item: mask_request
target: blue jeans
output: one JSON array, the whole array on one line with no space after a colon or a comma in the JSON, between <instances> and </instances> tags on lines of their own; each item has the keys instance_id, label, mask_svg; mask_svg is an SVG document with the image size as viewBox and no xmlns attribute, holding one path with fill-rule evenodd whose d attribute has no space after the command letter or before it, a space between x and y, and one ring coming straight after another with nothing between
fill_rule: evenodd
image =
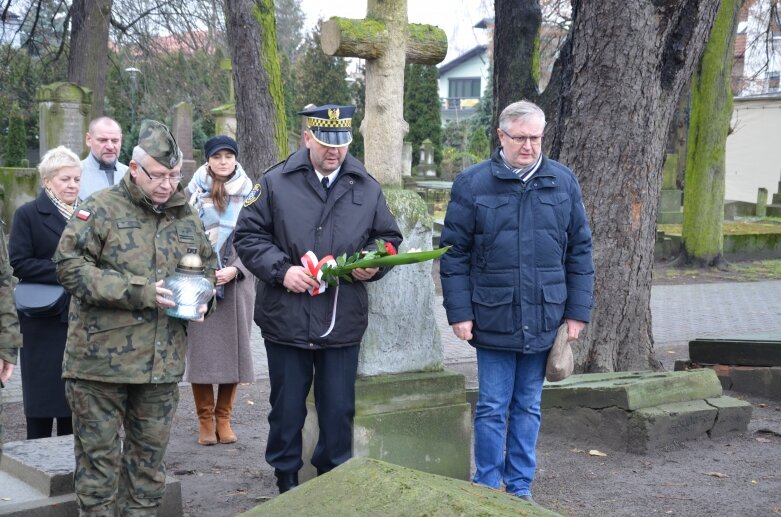
<instances>
[{"instance_id":1,"label":"blue jeans","mask_svg":"<svg viewBox=\"0 0 781 517\"><path fill-rule=\"evenodd\" d=\"M477 348L478 380L479 392L474 421L474 453L476 469L472 482L498 489L503 480L507 493L519 496L530 495L536 464L536 444L541 422L540 404L548 351L532 354Z\"/></svg>"}]
</instances>

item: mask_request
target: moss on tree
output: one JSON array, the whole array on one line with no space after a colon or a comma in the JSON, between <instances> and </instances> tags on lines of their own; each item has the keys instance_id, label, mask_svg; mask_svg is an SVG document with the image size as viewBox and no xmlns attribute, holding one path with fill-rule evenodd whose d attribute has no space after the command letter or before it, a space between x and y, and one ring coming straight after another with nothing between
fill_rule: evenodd
<instances>
[{"instance_id":1,"label":"moss on tree","mask_svg":"<svg viewBox=\"0 0 781 517\"><path fill-rule=\"evenodd\" d=\"M262 39L261 44L262 65L268 76L268 90L275 107L274 138L278 148L278 159L284 158L288 153L288 149L285 110L285 100L283 90L283 84L277 47L276 28L273 0L256 0L254 7L253 14L261 28Z\"/></svg>"},{"instance_id":2,"label":"moss on tree","mask_svg":"<svg viewBox=\"0 0 781 517\"><path fill-rule=\"evenodd\" d=\"M702 266L719 266L723 264L723 214L725 183L725 149L732 109L732 95L730 83L734 43L734 31L741 0L724 0L720 6L698 69L692 80L691 114L688 140L683 227L684 256L681 261Z\"/></svg>"}]
</instances>

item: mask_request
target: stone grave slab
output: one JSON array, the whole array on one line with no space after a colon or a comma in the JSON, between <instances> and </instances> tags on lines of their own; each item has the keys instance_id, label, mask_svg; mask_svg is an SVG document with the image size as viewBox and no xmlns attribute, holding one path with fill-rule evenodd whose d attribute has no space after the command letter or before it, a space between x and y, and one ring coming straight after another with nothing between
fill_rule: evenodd
<instances>
[{"instance_id":1,"label":"stone grave slab","mask_svg":"<svg viewBox=\"0 0 781 517\"><path fill-rule=\"evenodd\" d=\"M711 369L716 373L724 389L756 395L781 401L781 336L777 333L756 333L718 339L697 339L689 342L689 360L677 360L674 369L678 371L701 369Z\"/></svg>"},{"instance_id":2,"label":"stone grave slab","mask_svg":"<svg viewBox=\"0 0 781 517\"><path fill-rule=\"evenodd\" d=\"M427 473L369 458L353 458L325 475L320 476L241 515L245 517L260 516L273 516L288 517L292 515L320 516L367 515L388 517L418 515L449 517L455 515L526 516L554 516L559 514L499 491L465 481Z\"/></svg>"},{"instance_id":3,"label":"stone grave slab","mask_svg":"<svg viewBox=\"0 0 781 517\"><path fill-rule=\"evenodd\" d=\"M709 369L672 372L622 372L574 375L564 381L544 385L542 400L542 432L559 434L570 439L613 449L644 454L678 441L717 437L745 431L751 416L751 405L733 398L722 396L722 388L716 373Z\"/></svg>"},{"instance_id":4,"label":"stone grave slab","mask_svg":"<svg viewBox=\"0 0 781 517\"><path fill-rule=\"evenodd\" d=\"M781 335L777 340L744 338L736 339L696 339L689 342L689 356L692 363L732 365L736 366L771 367L781 367Z\"/></svg>"},{"instance_id":5,"label":"stone grave slab","mask_svg":"<svg viewBox=\"0 0 781 517\"><path fill-rule=\"evenodd\" d=\"M18 517L69 517L78 515L73 482L74 459L73 452L73 436L68 436L4 443L3 448L3 456L0 465L0 515ZM166 477L166 492L158 516L163 517L182 516L181 484L176 478Z\"/></svg>"},{"instance_id":6,"label":"stone grave slab","mask_svg":"<svg viewBox=\"0 0 781 517\"><path fill-rule=\"evenodd\" d=\"M602 408L614 406L624 410L633 410L668 403L681 402L720 396L723 391L717 377L711 372L702 370L687 372L615 372L591 374L573 375L561 382L545 384L542 399L542 408L559 408L564 409L581 407Z\"/></svg>"}]
</instances>

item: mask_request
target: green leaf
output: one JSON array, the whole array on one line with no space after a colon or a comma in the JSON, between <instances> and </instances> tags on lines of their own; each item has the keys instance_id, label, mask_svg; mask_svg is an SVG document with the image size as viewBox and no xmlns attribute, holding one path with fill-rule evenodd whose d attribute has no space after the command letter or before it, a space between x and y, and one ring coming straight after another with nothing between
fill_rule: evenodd
<instances>
[{"instance_id":1,"label":"green leaf","mask_svg":"<svg viewBox=\"0 0 781 517\"><path fill-rule=\"evenodd\" d=\"M342 277L353 269L360 268L386 267L418 263L439 258L451 247L449 246L430 251L403 253L395 255L389 255L371 258L363 258L351 263L342 265L332 269L331 275Z\"/></svg>"}]
</instances>

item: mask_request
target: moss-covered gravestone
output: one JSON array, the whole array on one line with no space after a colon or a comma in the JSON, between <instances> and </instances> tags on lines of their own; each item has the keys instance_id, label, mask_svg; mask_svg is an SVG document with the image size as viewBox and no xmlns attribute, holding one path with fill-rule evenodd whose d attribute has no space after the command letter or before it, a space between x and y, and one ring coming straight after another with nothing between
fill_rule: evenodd
<instances>
[{"instance_id":1,"label":"moss-covered gravestone","mask_svg":"<svg viewBox=\"0 0 781 517\"><path fill-rule=\"evenodd\" d=\"M273 499L243 514L243 517L275 516L286 517L292 516L327 517L355 515L392 517L397 516L427 516L431 517L472 516L490 516L494 517L511 516L554 516L558 514L502 492L464 481L431 474L367 458L354 458L330 472Z\"/></svg>"},{"instance_id":2,"label":"moss-covered gravestone","mask_svg":"<svg viewBox=\"0 0 781 517\"><path fill-rule=\"evenodd\" d=\"M542 432L559 434L588 445L598 444L613 449L643 454L678 441L720 436L746 431L752 409L746 402L722 395L722 387L714 371L702 369L683 372L620 372L574 375L563 381L544 385L542 400Z\"/></svg>"},{"instance_id":3,"label":"moss-covered gravestone","mask_svg":"<svg viewBox=\"0 0 781 517\"><path fill-rule=\"evenodd\" d=\"M41 86L36 93L36 100L39 104L39 148L41 157L49 150L58 146L64 145L81 157L86 156L86 148L85 137L89 124L89 117L92 101L92 91L73 83L59 82Z\"/></svg>"},{"instance_id":4,"label":"moss-covered gravestone","mask_svg":"<svg viewBox=\"0 0 781 517\"><path fill-rule=\"evenodd\" d=\"M443 370L443 351L434 316L435 291L431 273L431 262L394 268L384 279L369 284L369 326L362 341L356 390L353 451L356 456L367 456L437 474L466 479L470 473L470 408L466 401L463 375ZM396 218L404 238L400 251L431 249L433 223L421 198L414 192L402 189L402 142L408 126L403 119L404 61L434 64L442 60L446 54L447 40L442 30L432 26L408 25L406 0L369 0L366 20L333 18L324 24L321 39L326 54L366 58L366 114L361 129L364 139L367 170L382 184L389 208ZM300 474L301 479L312 478L314 470L308 462L317 439L315 407L309 404L309 416L304 431L304 468Z\"/></svg>"}]
</instances>

